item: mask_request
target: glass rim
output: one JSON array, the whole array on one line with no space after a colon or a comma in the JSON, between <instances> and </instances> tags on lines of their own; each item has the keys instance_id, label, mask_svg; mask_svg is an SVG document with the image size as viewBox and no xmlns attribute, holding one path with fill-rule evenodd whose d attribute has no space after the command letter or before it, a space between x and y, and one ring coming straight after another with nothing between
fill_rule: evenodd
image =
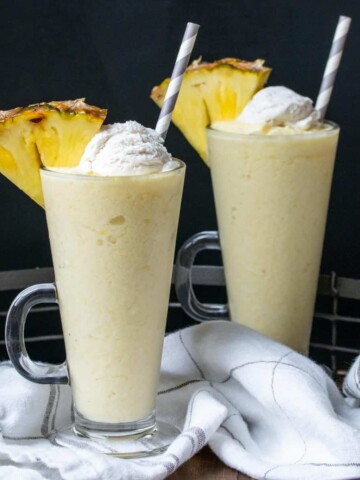
<instances>
[{"instance_id":1,"label":"glass rim","mask_svg":"<svg viewBox=\"0 0 360 480\"><path fill-rule=\"evenodd\" d=\"M146 177L164 176L172 173L186 168L186 163L176 157L172 157L172 161L178 162L178 165L174 168L170 170L154 172L155 173L148 173L132 175L107 175L89 174L85 172L77 172L61 171L61 169L77 168L75 167L53 167L55 168L59 168L59 170L43 166L40 167L40 174L51 175L66 178L72 177L76 178L89 179L94 179L97 181L112 179L121 179L138 178L140 179Z\"/></svg>"},{"instance_id":2,"label":"glass rim","mask_svg":"<svg viewBox=\"0 0 360 480\"><path fill-rule=\"evenodd\" d=\"M340 131L339 125L332 121L324 120L324 124L325 124L331 127L330 129L320 129L311 133L305 133L301 132L287 135L281 134L272 134L270 135L258 133L244 133L228 131L213 128L210 124L206 129L208 135L222 135L227 136L231 138L238 137L243 137L248 139L265 140L277 140L286 138L289 139L294 139L305 138L307 139L316 137L317 138L335 133Z\"/></svg>"}]
</instances>

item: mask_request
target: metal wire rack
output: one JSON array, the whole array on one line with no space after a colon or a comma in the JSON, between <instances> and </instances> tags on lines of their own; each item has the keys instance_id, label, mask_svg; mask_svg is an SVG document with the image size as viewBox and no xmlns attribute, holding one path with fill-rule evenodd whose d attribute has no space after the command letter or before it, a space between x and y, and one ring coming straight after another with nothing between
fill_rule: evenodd
<instances>
[{"instance_id":1,"label":"metal wire rack","mask_svg":"<svg viewBox=\"0 0 360 480\"><path fill-rule=\"evenodd\" d=\"M320 363L327 364L337 377L344 375L355 356L360 353L360 280L341 277L334 272L330 275L321 275L319 279L316 312L314 316L314 324L311 345L310 356ZM39 268L35 269L0 272L0 346L4 357L5 348L4 333L4 327L8 306L18 291L33 284L50 282L54 280L53 268ZM194 286L217 287L225 287L225 282L223 268L218 266L195 265L192 272L192 278ZM28 334L26 339L29 344L59 341L62 337L58 327L52 331L52 324L49 331L45 335L37 331L33 334ZM169 305L170 317L175 308L182 316L179 323L185 325L189 322L189 318L181 310L181 306L173 295ZM39 307L31 311L38 316L49 316L52 312L56 312L59 308L55 305Z\"/></svg>"}]
</instances>

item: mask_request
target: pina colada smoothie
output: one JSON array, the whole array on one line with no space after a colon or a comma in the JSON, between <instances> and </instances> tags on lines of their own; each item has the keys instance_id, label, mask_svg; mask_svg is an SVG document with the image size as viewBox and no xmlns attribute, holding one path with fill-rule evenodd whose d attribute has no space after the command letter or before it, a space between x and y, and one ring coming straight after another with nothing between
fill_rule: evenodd
<instances>
[{"instance_id":1,"label":"pina colada smoothie","mask_svg":"<svg viewBox=\"0 0 360 480\"><path fill-rule=\"evenodd\" d=\"M185 170L183 163L172 159L163 146L158 135L134 122L108 126L89 143L79 167L75 169L44 170L41 174L67 358L76 412L87 419L95 422L118 423L135 421L149 416L154 409L171 279L175 242Z\"/></svg>"},{"instance_id":2,"label":"pina colada smoothie","mask_svg":"<svg viewBox=\"0 0 360 480\"><path fill-rule=\"evenodd\" d=\"M208 131L209 158L226 280L231 318L304 353L308 350L332 176L339 131L337 127L330 123L320 124L313 109L311 100L283 87L269 87L257 93L236 121L215 123Z\"/></svg>"}]
</instances>

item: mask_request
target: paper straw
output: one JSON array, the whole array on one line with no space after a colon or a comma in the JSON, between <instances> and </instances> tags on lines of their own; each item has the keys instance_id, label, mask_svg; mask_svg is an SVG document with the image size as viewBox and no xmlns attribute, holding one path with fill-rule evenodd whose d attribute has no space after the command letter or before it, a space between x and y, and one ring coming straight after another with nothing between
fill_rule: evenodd
<instances>
[{"instance_id":1,"label":"paper straw","mask_svg":"<svg viewBox=\"0 0 360 480\"><path fill-rule=\"evenodd\" d=\"M155 129L163 138L165 140L170 124L172 115L178 96L185 71L189 63L190 58L196 39L199 28L199 25L189 22L187 25L177 57L162 107Z\"/></svg>"},{"instance_id":2,"label":"paper straw","mask_svg":"<svg viewBox=\"0 0 360 480\"><path fill-rule=\"evenodd\" d=\"M324 120L327 109L335 81L336 76L339 66L352 18L344 16L340 16L338 22L334 36L328 59L323 76L323 77L316 103L315 108L319 113L320 120Z\"/></svg>"}]
</instances>

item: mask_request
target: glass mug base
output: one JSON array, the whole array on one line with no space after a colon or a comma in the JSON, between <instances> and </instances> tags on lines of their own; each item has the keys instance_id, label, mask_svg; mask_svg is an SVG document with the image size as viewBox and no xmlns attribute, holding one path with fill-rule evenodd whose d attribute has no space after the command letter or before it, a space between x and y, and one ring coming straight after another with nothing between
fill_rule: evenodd
<instances>
[{"instance_id":1,"label":"glass mug base","mask_svg":"<svg viewBox=\"0 0 360 480\"><path fill-rule=\"evenodd\" d=\"M49 440L55 445L64 447L83 446L85 445L97 452L120 458L137 458L158 455L164 452L180 432L178 428L163 421L156 422L155 417L155 412L153 412L147 417L139 421L113 424L97 422L91 422L87 420L75 410L74 424L63 430L51 433Z\"/></svg>"},{"instance_id":2,"label":"glass mug base","mask_svg":"<svg viewBox=\"0 0 360 480\"><path fill-rule=\"evenodd\" d=\"M140 420L128 422L114 423L108 423L91 421L87 419L74 408L74 423L73 427L74 433L82 437L105 440L110 439L134 438L150 434L156 429L156 425L155 410L154 410L146 417Z\"/></svg>"}]
</instances>

